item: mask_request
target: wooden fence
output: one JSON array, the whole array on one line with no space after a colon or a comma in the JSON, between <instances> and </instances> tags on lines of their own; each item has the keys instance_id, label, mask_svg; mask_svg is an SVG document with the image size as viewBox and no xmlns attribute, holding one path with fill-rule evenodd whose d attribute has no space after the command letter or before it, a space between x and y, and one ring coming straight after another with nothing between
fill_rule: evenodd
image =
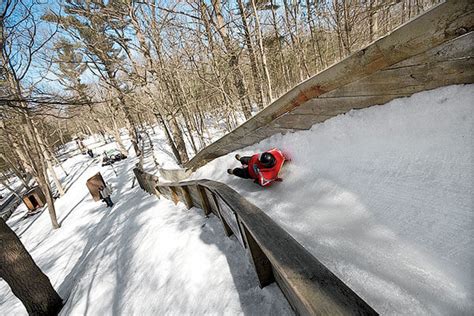
<instances>
[{"instance_id":1,"label":"wooden fence","mask_svg":"<svg viewBox=\"0 0 474 316\"><path fill-rule=\"evenodd\" d=\"M225 184L209 180L189 181L174 183L158 183L158 178L137 168L134 173L141 188L151 194L168 198L175 202L182 201L188 208L197 207L203 210L205 215L213 214L219 218L226 236L235 235L239 243L245 250L255 270L259 286L263 287L272 283L276 282L295 311L301 315L314 315L318 314L333 315L378 315L375 311L363 300L267 215L257 207L249 202Z\"/></svg>"}]
</instances>

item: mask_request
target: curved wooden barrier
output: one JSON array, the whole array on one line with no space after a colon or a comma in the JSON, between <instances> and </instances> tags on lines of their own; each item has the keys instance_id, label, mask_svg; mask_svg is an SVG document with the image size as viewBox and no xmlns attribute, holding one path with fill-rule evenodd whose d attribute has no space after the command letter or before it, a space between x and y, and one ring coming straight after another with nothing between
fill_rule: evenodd
<instances>
[{"instance_id":1,"label":"curved wooden barrier","mask_svg":"<svg viewBox=\"0 0 474 316\"><path fill-rule=\"evenodd\" d=\"M474 28L474 0L448 0L401 26L392 32L298 85L276 100L256 115L228 134L198 152L184 167L193 170L220 156L256 143L274 134L297 130L309 129L313 125L348 111L385 103L395 98L412 95L414 93L448 85L474 82L474 62L473 58Z\"/></svg>"},{"instance_id":2,"label":"curved wooden barrier","mask_svg":"<svg viewBox=\"0 0 474 316\"><path fill-rule=\"evenodd\" d=\"M184 166L189 169L195 169L220 156L256 143L276 133L308 129L313 125L348 111L385 103L399 97L409 96L414 93L448 85L474 83L474 0L448 0L402 26L389 34L295 87L236 129L202 150ZM190 208L194 206L203 209L206 215L213 213L220 218L227 237L234 234L247 252L255 269L260 286L264 287L273 281L277 283L296 312L303 315L325 314L338 315L359 314L370 315L377 314L372 308L262 211L224 184L208 180L162 183L158 183L158 178L135 168L135 173L141 188L152 194L164 195L177 203L180 199ZM162 172L170 179L181 179L174 171Z\"/></svg>"},{"instance_id":3,"label":"curved wooden barrier","mask_svg":"<svg viewBox=\"0 0 474 316\"><path fill-rule=\"evenodd\" d=\"M137 168L133 170L141 188L151 194L164 196L171 199L176 203L180 201L184 202L188 208L195 207L202 208L207 216L213 212L221 221L226 236L235 235L239 243L246 251L255 270L260 287L276 282L295 311L301 315L377 315L377 312L373 309L361 298L260 209L245 199L227 185L209 180L188 181L176 183L158 183L158 177L145 173Z\"/></svg>"}]
</instances>

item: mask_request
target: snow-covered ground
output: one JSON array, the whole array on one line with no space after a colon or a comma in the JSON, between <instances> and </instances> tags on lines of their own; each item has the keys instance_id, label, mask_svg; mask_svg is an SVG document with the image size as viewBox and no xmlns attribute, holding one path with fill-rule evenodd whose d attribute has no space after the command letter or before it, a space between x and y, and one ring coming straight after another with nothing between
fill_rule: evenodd
<instances>
[{"instance_id":1,"label":"snow-covered ground","mask_svg":"<svg viewBox=\"0 0 474 316\"><path fill-rule=\"evenodd\" d=\"M119 176L115 176L110 166L101 167L99 156L94 161L86 155L77 155L65 161L63 166L70 175L62 179L68 189L66 195L56 201L58 219L62 227L53 231L47 211L25 219L26 208L22 205L7 222L16 232L36 262L48 277L62 298L67 299L61 315L190 315L236 315L240 314L291 315L292 311L276 284L260 290L256 277L244 251L233 237L229 239L225 236L219 220L213 216L205 218L201 211L196 209L187 210L181 202L176 206L168 200L160 200L143 192L137 185L132 189L133 167L137 161L131 152L129 159L113 164ZM99 171L114 188L112 199L116 204L111 210L102 203L93 201L85 185L86 180ZM0 279L0 315L24 315L26 311L4 281ZM91 140L88 144L97 154L116 146L112 143L102 147Z\"/></svg>"},{"instance_id":2,"label":"snow-covered ground","mask_svg":"<svg viewBox=\"0 0 474 316\"><path fill-rule=\"evenodd\" d=\"M192 177L212 179L225 182L267 213L381 314L438 315L472 315L474 311L473 297L474 229L474 165L473 161L474 139L474 85L445 87L394 100L384 105L350 112L313 126L310 130L282 135L275 135L255 145L243 149L239 153L243 155L278 147L292 154L293 161L285 166L282 175L284 182L262 189L250 181L227 175L226 169L239 166L232 153L215 160L198 170Z\"/></svg>"}]
</instances>

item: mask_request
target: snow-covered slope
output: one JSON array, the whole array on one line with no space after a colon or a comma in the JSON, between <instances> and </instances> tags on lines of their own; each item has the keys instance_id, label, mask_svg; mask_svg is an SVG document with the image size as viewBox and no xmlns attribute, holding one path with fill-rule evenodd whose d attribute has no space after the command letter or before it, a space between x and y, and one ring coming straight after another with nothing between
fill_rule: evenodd
<instances>
[{"instance_id":1,"label":"snow-covered slope","mask_svg":"<svg viewBox=\"0 0 474 316\"><path fill-rule=\"evenodd\" d=\"M87 155L78 155L67 160L63 165L71 175L64 179L69 188L65 196L56 201L57 214L62 227L53 231L47 211L26 219L22 218L26 210L23 205L7 222L17 233L36 262L48 277L62 298L68 299L61 315L207 315L276 314L291 315L292 311L276 284L261 290L245 252L236 241L225 237L221 224L216 217L205 218L201 211L196 209L187 210L182 203L176 206L168 200L160 200L143 192L137 185L132 189L133 168L137 160L133 155L126 160L113 164L119 176L115 176L110 166L101 167L98 159L93 161ZM112 199L116 204L112 209L106 208L104 203L93 201L85 185L87 179L99 171L114 188ZM25 315L26 311L5 282L0 279L0 315ZM90 144L99 153L116 145L110 144L101 148Z\"/></svg>"},{"instance_id":2,"label":"snow-covered slope","mask_svg":"<svg viewBox=\"0 0 474 316\"><path fill-rule=\"evenodd\" d=\"M293 161L284 168L282 175L284 181L264 190L249 181L227 175L225 169L238 166L233 153L220 158L199 169L192 177L212 179L225 182L266 212L378 311L384 314L472 314L474 310L473 300L474 224L473 152L474 140L474 85L446 87L391 101L387 104L347 113L313 126L311 130L274 136L238 152L243 155L278 147L292 154Z\"/></svg>"}]
</instances>

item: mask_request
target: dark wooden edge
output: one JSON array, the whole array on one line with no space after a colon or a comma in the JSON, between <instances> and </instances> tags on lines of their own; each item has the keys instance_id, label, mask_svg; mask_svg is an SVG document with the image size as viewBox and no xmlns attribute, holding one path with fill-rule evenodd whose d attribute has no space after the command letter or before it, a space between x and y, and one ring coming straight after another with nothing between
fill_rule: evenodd
<instances>
[{"instance_id":1,"label":"dark wooden edge","mask_svg":"<svg viewBox=\"0 0 474 316\"><path fill-rule=\"evenodd\" d=\"M196 186L200 192L209 191L215 200L217 194L236 214L240 232L244 241L244 246L254 267L260 287L263 287L275 280L290 304L299 315L329 314L354 315L377 315L376 311L370 306L290 235L261 210L241 196L234 190L224 184L210 180L186 181L175 183L156 183L151 177L145 177L145 181L151 182L161 194L169 198L173 198L175 192L189 186ZM226 236L232 235L232 231L221 215L220 217ZM219 204L214 200L220 216ZM138 176L143 177L143 173L135 172ZM205 193L207 203L209 207L209 201Z\"/></svg>"}]
</instances>

